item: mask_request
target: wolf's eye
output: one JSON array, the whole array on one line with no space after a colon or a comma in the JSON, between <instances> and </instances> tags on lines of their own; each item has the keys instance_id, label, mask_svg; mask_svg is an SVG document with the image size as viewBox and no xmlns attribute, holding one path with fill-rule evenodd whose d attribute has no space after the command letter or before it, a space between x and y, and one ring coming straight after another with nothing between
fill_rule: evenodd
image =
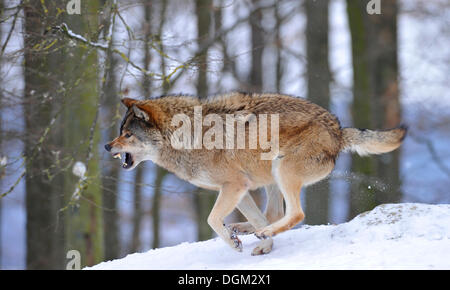
<instances>
[{"instance_id":1,"label":"wolf's eye","mask_svg":"<svg viewBox=\"0 0 450 290\"><path fill-rule=\"evenodd\" d=\"M129 138L133 135L130 133L126 133L125 136L125 138Z\"/></svg>"}]
</instances>

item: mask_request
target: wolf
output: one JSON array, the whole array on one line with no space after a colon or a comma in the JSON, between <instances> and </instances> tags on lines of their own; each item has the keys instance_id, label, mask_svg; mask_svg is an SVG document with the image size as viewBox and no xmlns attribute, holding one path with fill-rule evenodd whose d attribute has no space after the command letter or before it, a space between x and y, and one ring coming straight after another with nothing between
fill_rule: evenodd
<instances>
[{"instance_id":1,"label":"wolf","mask_svg":"<svg viewBox=\"0 0 450 290\"><path fill-rule=\"evenodd\" d=\"M144 100L128 98L121 99L127 110L120 126L119 136L104 146L116 158L121 158L123 162L122 167L130 171L143 161L150 160L181 178L199 187L220 192L207 219L208 223L220 238L235 250L242 251L242 243L237 235L253 233L261 240L251 255L267 254L272 250L274 236L291 228L303 220L305 216L300 200L301 188L322 180L332 171L339 153L345 151L351 151L362 155L386 153L397 149L405 138L407 130L403 125L387 130L377 130L350 128L342 128L337 117L318 105L301 98L287 95L263 93L257 94L236 92L202 99L194 96L170 95ZM252 116L258 120L262 120L264 115L278 115L277 136L270 136L271 141L277 138L278 150L270 159L262 159L260 154L268 150L263 148L223 149L199 147L193 148L173 148L173 135L179 127L173 123L174 116L186 116L185 120L194 123L196 118L194 112L200 106L203 115L214 114L225 119L227 115ZM267 195L267 204L264 213L258 208L248 191L264 187ZM223 219L236 208L243 214L248 222L225 225ZM205 134L208 128L202 127L200 133ZM246 134L250 135L248 122L246 125ZM226 138L220 136L214 138Z\"/></svg>"}]
</instances>

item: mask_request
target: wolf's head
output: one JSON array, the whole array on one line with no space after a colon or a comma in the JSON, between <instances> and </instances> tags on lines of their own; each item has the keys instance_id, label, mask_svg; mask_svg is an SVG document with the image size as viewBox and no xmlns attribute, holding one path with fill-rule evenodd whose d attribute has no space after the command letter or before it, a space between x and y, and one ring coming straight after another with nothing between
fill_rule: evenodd
<instances>
[{"instance_id":1,"label":"wolf's head","mask_svg":"<svg viewBox=\"0 0 450 290\"><path fill-rule=\"evenodd\" d=\"M105 145L105 149L109 152L116 158L122 158L122 168L129 170L133 169L141 162L145 160L154 160L158 157L158 152L162 142L162 137L160 129L157 124L157 108L153 108L149 102L136 100L129 98L125 98L121 101L128 109L121 124L119 136Z\"/></svg>"}]
</instances>

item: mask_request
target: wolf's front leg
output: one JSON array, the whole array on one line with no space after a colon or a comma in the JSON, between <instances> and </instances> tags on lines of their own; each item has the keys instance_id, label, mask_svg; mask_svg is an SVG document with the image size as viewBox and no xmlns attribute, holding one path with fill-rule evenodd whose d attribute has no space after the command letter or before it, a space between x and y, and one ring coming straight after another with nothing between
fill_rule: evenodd
<instances>
[{"instance_id":1,"label":"wolf's front leg","mask_svg":"<svg viewBox=\"0 0 450 290\"><path fill-rule=\"evenodd\" d=\"M238 251L242 251L242 242L238 239L237 234L231 231L225 226L223 222L226 216L230 214L240 201L241 197L247 193L249 187L248 182L245 178L243 178L234 182L228 182L223 185L212 210L208 218L208 223L217 234L221 238L234 249Z\"/></svg>"}]
</instances>

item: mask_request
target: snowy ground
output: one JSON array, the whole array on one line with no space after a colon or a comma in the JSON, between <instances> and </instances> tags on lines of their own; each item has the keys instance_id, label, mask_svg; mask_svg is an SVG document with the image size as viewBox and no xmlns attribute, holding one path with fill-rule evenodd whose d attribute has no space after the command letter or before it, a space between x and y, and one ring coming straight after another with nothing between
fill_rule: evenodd
<instances>
[{"instance_id":1,"label":"snowy ground","mask_svg":"<svg viewBox=\"0 0 450 290\"><path fill-rule=\"evenodd\" d=\"M88 269L450 269L450 205L433 205L414 203L380 205L373 210L362 214L350 221L339 225L306 226L283 233L275 237L274 248L270 254L262 256L251 256L251 251L259 241L253 236L242 236L244 250L240 253L231 249L219 239L215 239L194 243L183 243L179 245L129 255L125 258L101 263Z\"/></svg>"}]
</instances>

